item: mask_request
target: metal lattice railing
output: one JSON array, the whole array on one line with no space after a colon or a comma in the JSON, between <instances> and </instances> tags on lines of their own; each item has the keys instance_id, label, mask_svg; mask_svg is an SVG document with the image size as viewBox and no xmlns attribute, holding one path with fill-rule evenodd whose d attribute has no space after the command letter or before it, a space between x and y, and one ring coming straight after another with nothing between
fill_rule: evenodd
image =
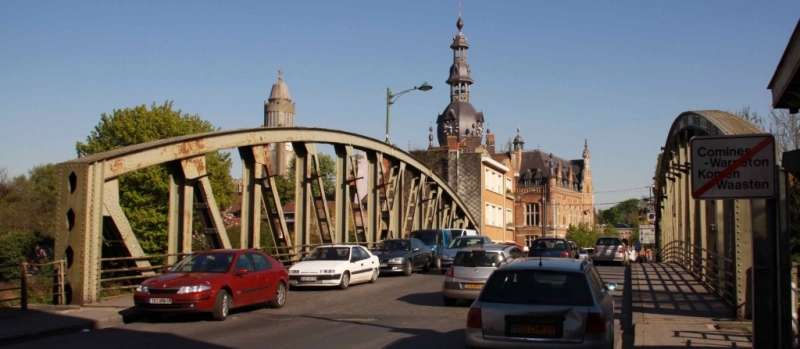
<instances>
[{"instance_id":1,"label":"metal lattice railing","mask_svg":"<svg viewBox=\"0 0 800 349\"><path fill-rule=\"evenodd\" d=\"M718 255L716 252L684 241L677 240L669 243L664 247L660 253L661 260L665 262L674 262L679 264L718 296L726 303L733 308L735 304L736 295L734 282L735 278L735 267L733 259Z\"/></svg>"},{"instance_id":2,"label":"metal lattice railing","mask_svg":"<svg viewBox=\"0 0 800 349\"><path fill-rule=\"evenodd\" d=\"M59 260L54 262L42 263L29 263L25 262L0 265L1 274L0 281L0 306L10 306L19 305L21 309L26 310L31 303L48 304L57 304L62 305L66 303L65 282L65 260Z\"/></svg>"}]
</instances>

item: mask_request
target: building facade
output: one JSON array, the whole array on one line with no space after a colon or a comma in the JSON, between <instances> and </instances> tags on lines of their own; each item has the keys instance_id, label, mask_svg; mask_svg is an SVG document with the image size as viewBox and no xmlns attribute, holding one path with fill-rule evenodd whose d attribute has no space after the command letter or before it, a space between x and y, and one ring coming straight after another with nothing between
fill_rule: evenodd
<instances>
[{"instance_id":1,"label":"building facade","mask_svg":"<svg viewBox=\"0 0 800 349\"><path fill-rule=\"evenodd\" d=\"M295 126L295 104L292 102L287 84L283 80L282 75L283 71L279 69L279 74L278 81L272 87L269 99L264 103L264 127L291 127ZM270 145L270 157L272 173L280 175L286 175L290 163L294 157L294 153L291 143L275 143Z\"/></svg>"}]
</instances>

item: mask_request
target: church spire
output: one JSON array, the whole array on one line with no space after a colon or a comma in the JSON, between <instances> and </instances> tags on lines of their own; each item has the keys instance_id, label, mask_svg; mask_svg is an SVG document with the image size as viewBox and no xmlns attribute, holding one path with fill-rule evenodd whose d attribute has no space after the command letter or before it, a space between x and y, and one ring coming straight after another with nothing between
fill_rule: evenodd
<instances>
[{"instance_id":1,"label":"church spire","mask_svg":"<svg viewBox=\"0 0 800 349\"><path fill-rule=\"evenodd\" d=\"M588 139L585 139L584 149L583 152L582 156L584 160L584 163L588 164L590 159L590 153L588 147Z\"/></svg>"},{"instance_id":2,"label":"church spire","mask_svg":"<svg viewBox=\"0 0 800 349\"><path fill-rule=\"evenodd\" d=\"M458 33L453 38L453 42L450 46L454 53L453 60L450 70L450 74L446 83L451 86L451 101L469 101L469 91L470 85L474 82L470 75L470 68L467 62L467 51L469 47L467 39L461 31L464 25L461 15L461 8L459 5L459 17L457 23Z\"/></svg>"}]
</instances>

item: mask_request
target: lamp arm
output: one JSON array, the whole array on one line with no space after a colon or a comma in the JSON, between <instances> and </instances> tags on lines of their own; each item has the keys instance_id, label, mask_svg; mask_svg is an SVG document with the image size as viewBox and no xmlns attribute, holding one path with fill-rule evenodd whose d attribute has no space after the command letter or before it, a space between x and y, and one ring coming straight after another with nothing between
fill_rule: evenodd
<instances>
[{"instance_id":1,"label":"lamp arm","mask_svg":"<svg viewBox=\"0 0 800 349\"><path fill-rule=\"evenodd\" d=\"M419 89L416 87L399 92L399 93L389 95L389 101L390 103L394 103L399 97L411 91Z\"/></svg>"}]
</instances>

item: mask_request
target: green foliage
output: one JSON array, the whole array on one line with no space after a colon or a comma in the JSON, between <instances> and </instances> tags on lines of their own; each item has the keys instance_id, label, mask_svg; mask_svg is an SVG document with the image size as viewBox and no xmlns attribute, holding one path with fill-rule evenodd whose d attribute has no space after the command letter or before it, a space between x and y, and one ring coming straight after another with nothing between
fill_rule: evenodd
<instances>
[{"instance_id":1,"label":"green foliage","mask_svg":"<svg viewBox=\"0 0 800 349\"><path fill-rule=\"evenodd\" d=\"M87 138L85 143L77 142L76 149L79 157L145 142L192 134L217 131L209 122L203 120L197 115L182 114L181 110L173 110L171 100L159 106L153 103L149 109L144 105L114 111L111 115L103 113L100 121ZM149 254L163 253L166 249L168 214L169 180L168 172L165 165L146 167L119 177L120 203L144 251ZM217 205L221 211L233 204L235 199L230 170L232 164L229 154L217 152L206 153L206 168Z\"/></svg>"},{"instance_id":2,"label":"green foliage","mask_svg":"<svg viewBox=\"0 0 800 349\"><path fill-rule=\"evenodd\" d=\"M262 222L260 232L261 247L271 247L275 246L272 235L268 226L268 222ZM226 229L232 248L243 248L240 243L241 241L241 226L233 226ZM273 251L268 249L266 252L270 253Z\"/></svg>"},{"instance_id":3,"label":"green foliage","mask_svg":"<svg viewBox=\"0 0 800 349\"><path fill-rule=\"evenodd\" d=\"M58 188L57 167L52 164L36 166L30 170L27 176L23 175L9 179L4 169L0 169L0 235L16 232L34 232L43 236L54 237L54 215Z\"/></svg>"},{"instance_id":4,"label":"green foliage","mask_svg":"<svg viewBox=\"0 0 800 349\"><path fill-rule=\"evenodd\" d=\"M607 224L603 230L602 233L603 236L620 236L620 235L619 231L610 224Z\"/></svg>"},{"instance_id":5,"label":"green foliage","mask_svg":"<svg viewBox=\"0 0 800 349\"><path fill-rule=\"evenodd\" d=\"M598 226L588 224L590 223L582 222L576 226L571 224L567 230L566 238L571 241L573 241L580 247L584 247L593 246L596 242L598 237L601 236L601 233Z\"/></svg>"},{"instance_id":6,"label":"green foliage","mask_svg":"<svg viewBox=\"0 0 800 349\"><path fill-rule=\"evenodd\" d=\"M11 264L17 264L33 256L36 245L40 245L53 246L53 240L32 232L14 232L0 236L0 261L0 265ZM0 278L18 277L21 276L21 268L16 266L6 268L0 268Z\"/></svg>"},{"instance_id":7,"label":"green foliage","mask_svg":"<svg viewBox=\"0 0 800 349\"><path fill-rule=\"evenodd\" d=\"M600 222L603 224L626 223L631 224L638 221L638 216L641 200L639 199L632 198L619 203L608 209L599 211Z\"/></svg>"}]
</instances>

